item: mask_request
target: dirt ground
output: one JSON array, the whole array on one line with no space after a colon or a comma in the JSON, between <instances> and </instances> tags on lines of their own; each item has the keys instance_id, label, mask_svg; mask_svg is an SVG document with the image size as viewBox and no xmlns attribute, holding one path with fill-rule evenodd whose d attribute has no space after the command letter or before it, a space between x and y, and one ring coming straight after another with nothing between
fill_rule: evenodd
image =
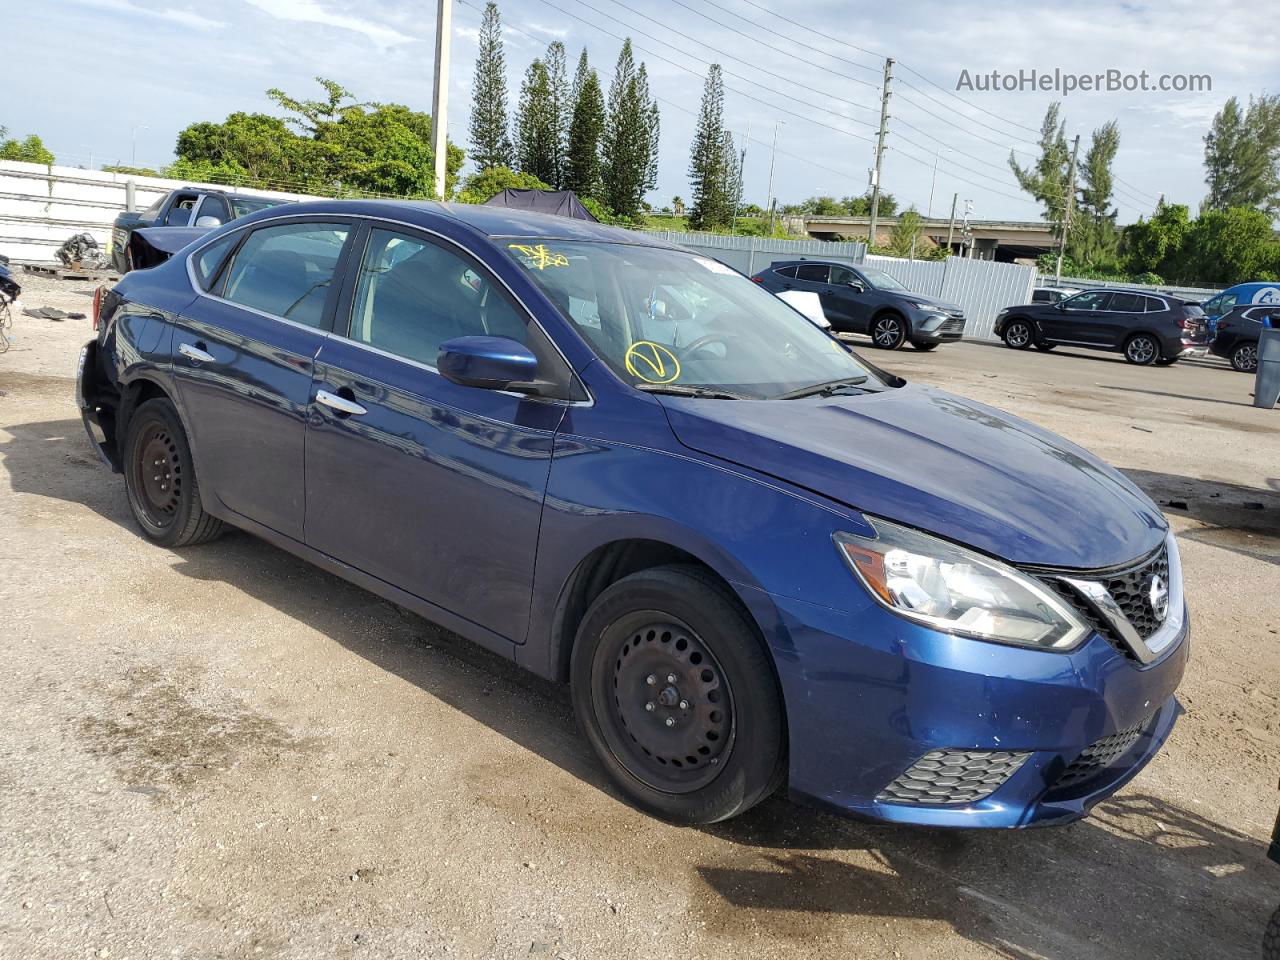
<instances>
[{"instance_id":1,"label":"dirt ground","mask_svg":"<svg viewBox=\"0 0 1280 960\"><path fill-rule=\"evenodd\" d=\"M1069 436L1122 468L1163 505L1180 539L1193 618L1193 657L1180 695L1186 710L1167 747L1141 776L1080 824L1025 832L957 833L868 825L813 812L777 797L738 821L705 830L672 828L633 811L614 796L573 725L566 695L393 606L242 533L175 553L145 543L131 523L121 482L94 459L73 406L71 376L89 321L52 322L17 316L12 350L0 356L0 663L0 955L26 958L477 957L526 958L1252 958L1280 893L1280 868L1263 857L1280 795L1280 413L1248 407L1251 380L1211 360L1143 370L1088 352L1019 353L978 343L870 356L893 371L1001 406ZM89 288L28 281L24 304L87 310Z\"/></svg>"}]
</instances>

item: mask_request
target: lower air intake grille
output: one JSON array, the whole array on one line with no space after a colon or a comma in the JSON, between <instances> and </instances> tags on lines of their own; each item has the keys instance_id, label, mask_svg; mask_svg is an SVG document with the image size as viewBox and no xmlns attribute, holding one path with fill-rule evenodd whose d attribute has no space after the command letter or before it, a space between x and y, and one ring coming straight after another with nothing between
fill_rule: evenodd
<instances>
[{"instance_id":1,"label":"lower air intake grille","mask_svg":"<svg viewBox=\"0 0 1280 960\"><path fill-rule=\"evenodd\" d=\"M1066 769L1054 784L1052 789L1059 790L1089 780L1111 764L1134 746L1149 723L1150 717L1113 734L1100 739L1085 749Z\"/></svg>"},{"instance_id":2,"label":"lower air intake grille","mask_svg":"<svg viewBox=\"0 0 1280 960\"><path fill-rule=\"evenodd\" d=\"M877 798L878 802L951 805L966 804L986 798L1016 772L1029 756L1027 752L966 750L949 749L929 751L903 774L884 788Z\"/></svg>"}]
</instances>

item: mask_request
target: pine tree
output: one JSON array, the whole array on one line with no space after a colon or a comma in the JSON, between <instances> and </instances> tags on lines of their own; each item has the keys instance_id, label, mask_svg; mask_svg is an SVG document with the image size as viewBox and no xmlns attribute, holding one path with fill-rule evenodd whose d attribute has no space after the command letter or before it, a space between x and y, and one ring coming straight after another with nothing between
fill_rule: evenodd
<instances>
[{"instance_id":1,"label":"pine tree","mask_svg":"<svg viewBox=\"0 0 1280 960\"><path fill-rule=\"evenodd\" d=\"M1117 210L1112 207L1113 177L1111 167L1119 147L1120 138L1117 124L1114 120L1093 131L1091 143L1080 167L1078 213L1072 224L1072 254L1076 261L1094 267L1104 267L1114 260L1119 238L1116 226Z\"/></svg>"},{"instance_id":2,"label":"pine tree","mask_svg":"<svg viewBox=\"0 0 1280 960\"><path fill-rule=\"evenodd\" d=\"M558 189L563 189L565 185L569 125L571 120L572 107L566 61L565 44L557 40L549 44L545 60L551 94L551 108L554 120L555 134L554 168L557 173L551 184Z\"/></svg>"},{"instance_id":3,"label":"pine tree","mask_svg":"<svg viewBox=\"0 0 1280 960\"><path fill-rule=\"evenodd\" d=\"M689 171L692 201L688 219L690 230L713 230L727 225L731 220L728 178L729 170L726 165L725 144L726 131L723 126L723 83L720 65L712 64L708 71L692 147Z\"/></svg>"},{"instance_id":4,"label":"pine tree","mask_svg":"<svg viewBox=\"0 0 1280 960\"><path fill-rule=\"evenodd\" d=\"M603 95L596 72L589 67L585 48L579 61L573 84L573 102L566 161L565 186L582 196L599 198L601 192L601 176L600 145L605 123Z\"/></svg>"},{"instance_id":5,"label":"pine tree","mask_svg":"<svg viewBox=\"0 0 1280 960\"><path fill-rule=\"evenodd\" d=\"M644 194L656 180L658 115L657 108L650 95L644 67L636 69L630 39L626 39L620 52L609 94L606 127L602 145L602 174L604 201L619 217L635 220L641 215Z\"/></svg>"},{"instance_id":6,"label":"pine tree","mask_svg":"<svg viewBox=\"0 0 1280 960\"><path fill-rule=\"evenodd\" d=\"M470 122L471 158L479 171L499 166L508 167L513 164L513 151L508 129L506 76L500 16L496 3L490 0L484 11L480 33L472 92L472 109Z\"/></svg>"},{"instance_id":7,"label":"pine tree","mask_svg":"<svg viewBox=\"0 0 1280 960\"><path fill-rule=\"evenodd\" d=\"M518 141L517 150L518 168L520 172L532 175L549 184L555 184L557 151L557 126L550 81L546 66L541 60L535 59L528 68L522 86L516 124Z\"/></svg>"},{"instance_id":8,"label":"pine tree","mask_svg":"<svg viewBox=\"0 0 1280 960\"><path fill-rule=\"evenodd\" d=\"M742 201L743 177L741 156L730 131L723 130L721 149L728 222L731 226Z\"/></svg>"},{"instance_id":9,"label":"pine tree","mask_svg":"<svg viewBox=\"0 0 1280 960\"><path fill-rule=\"evenodd\" d=\"M1049 107L1042 123L1040 143L1040 155L1034 167L1024 168L1018 163L1012 150L1008 162L1020 186L1044 205L1045 219L1055 224L1055 234L1062 222L1065 209L1070 152L1065 135L1065 122L1059 119L1061 103L1053 102Z\"/></svg>"},{"instance_id":10,"label":"pine tree","mask_svg":"<svg viewBox=\"0 0 1280 960\"><path fill-rule=\"evenodd\" d=\"M1280 95L1272 94L1250 99L1247 109L1242 111L1236 98L1231 98L1215 116L1209 133L1204 137L1206 177L1209 193L1204 202L1204 209L1224 211L1232 207L1250 207L1274 215L1280 208Z\"/></svg>"}]
</instances>

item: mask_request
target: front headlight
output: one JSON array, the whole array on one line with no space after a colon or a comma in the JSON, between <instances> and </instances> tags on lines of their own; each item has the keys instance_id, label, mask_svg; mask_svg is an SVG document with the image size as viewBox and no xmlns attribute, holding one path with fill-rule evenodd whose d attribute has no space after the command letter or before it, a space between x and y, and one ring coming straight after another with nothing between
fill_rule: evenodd
<instances>
[{"instance_id":1,"label":"front headlight","mask_svg":"<svg viewBox=\"0 0 1280 960\"><path fill-rule=\"evenodd\" d=\"M1038 581L1000 562L942 540L890 522L867 517L877 536L870 538L843 532L833 536L840 552L856 575L879 602L903 617L946 632L979 639L1061 651L1073 649L1091 630L1067 605Z\"/></svg>"}]
</instances>

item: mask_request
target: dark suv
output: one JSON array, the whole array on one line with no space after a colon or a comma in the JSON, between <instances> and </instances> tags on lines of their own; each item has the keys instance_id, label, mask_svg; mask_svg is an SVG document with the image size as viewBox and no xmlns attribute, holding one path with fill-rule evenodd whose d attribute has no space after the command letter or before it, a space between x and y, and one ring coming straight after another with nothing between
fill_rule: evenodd
<instances>
[{"instance_id":1,"label":"dark suv","mask_svg":"<svg viewBox=\"0 0 1280 960\"><path fill-rule=\"evenodd\" d=\"M1054 304L1030 304L1006 308L997 317L993 332L1011 348L1025 349L1031 346L1047 351L1058 344L1121 352L1129 363L1170 365L1185 355L1202 353L1206 348L1204 314L1199 305L1185 302L1171 296L1120 289L1096 289L1077 294Z\"/></svg>"},{"instance_id":2,"label":"dark suv","mask_svg":"<svg viewBox=\"0 0 1280 960\"><path fill-rule=\"evenodd\" d=\"M964 313L958 306L913 293L887 273L868 266L853 267L846 264L816 260L780 261L753 276L753 280L775 294L785 290L817 292L826 317L835 332L868 334L877 348L895 349L910 341L917 349L931 350L941 342L961 339L965 325Z\"/></svg>"},{"instance_id":3,"label":"dark suv","mask_svg":"<svg viewBox=\"0 0 1280 960\"><path fill-rule=\"evenodd\" d=\"M1280 328L1280 305L1268 305L1246 304L1235 307L1217 320L1214 337L1209 346L1210 351L1215 355L1228 359L1235 370L1251 374L1256 372L1258 359L1258 345L1262 328L1268 326Z\"/></svg>"}]
</instances>

